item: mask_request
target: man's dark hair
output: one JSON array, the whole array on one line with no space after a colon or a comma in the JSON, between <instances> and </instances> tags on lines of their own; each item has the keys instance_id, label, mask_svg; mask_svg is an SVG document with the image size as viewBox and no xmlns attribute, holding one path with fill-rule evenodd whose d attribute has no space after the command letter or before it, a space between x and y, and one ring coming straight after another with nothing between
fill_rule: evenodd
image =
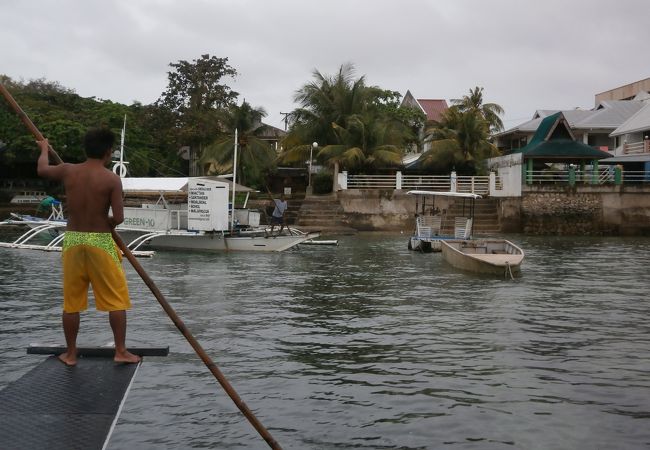
<instances>
[{"instance_id":1,"label":"man's dark hair","mask_svg":"<svg viewBox=\"0 0 650 450\"><path fill-rule=\"evenodd\" d=\"M91 128L86 134L84 138L84 146L87 158L102 159L108 150L112 149L115 141L115 135L111 130L105 127L99 128Z\"/></svg>"}]
</instances>

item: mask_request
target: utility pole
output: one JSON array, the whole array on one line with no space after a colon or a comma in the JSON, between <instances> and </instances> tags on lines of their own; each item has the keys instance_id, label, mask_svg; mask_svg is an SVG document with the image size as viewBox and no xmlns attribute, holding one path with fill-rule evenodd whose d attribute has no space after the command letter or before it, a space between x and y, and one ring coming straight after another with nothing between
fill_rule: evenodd
<instances>
[{"instance_id":1,"label":"utility pole","mask_svg":"<svg viewBox=\"0 0 650 450\"><path fill-rule=\"evenodd\" d=\"M287 131L288 121L288 117L293 113L286 113L280 112L280 114L284 116L284 119L283 119L285 126L285 131Z\"/></svg>"}]
</instances>

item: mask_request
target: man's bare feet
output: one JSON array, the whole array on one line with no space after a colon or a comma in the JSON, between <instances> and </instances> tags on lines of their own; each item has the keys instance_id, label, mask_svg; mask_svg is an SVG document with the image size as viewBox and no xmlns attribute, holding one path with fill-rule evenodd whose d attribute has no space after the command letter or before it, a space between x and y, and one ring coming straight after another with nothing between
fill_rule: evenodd
<instances>
[{"instance_id":1,"label":"man's bare feet","mask_svg":"<svg viewBox=\"0 0 650 450\"><path fill-rule=\"evenodd\" d=\"M76 354L68 354L68 352L58 355L58 359L67 366L71 367L76 365L77 361L77 359Z\"/></svg>"},{"instance_id":2,"label":"man's bare feet","mask_svg":"<svg viewBox=\"0 0 650 450\"><path fill-rule=\"evenodd\" d=\"M118 363L127 363L125 364L137 363L141 361L141 357L137 355L135 355L127 351L119 352L116 350L114 358L114 361Z\"/></svg>"}]
</instances>

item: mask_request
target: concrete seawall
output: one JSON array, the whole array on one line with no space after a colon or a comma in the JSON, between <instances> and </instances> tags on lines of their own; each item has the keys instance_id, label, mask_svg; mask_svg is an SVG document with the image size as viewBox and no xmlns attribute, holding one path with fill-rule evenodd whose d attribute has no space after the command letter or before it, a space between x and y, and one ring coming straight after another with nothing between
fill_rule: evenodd
<instances>
[{"instance_id":1,"label":"concrete seawall","mask_svg":"<svg viewBox=\"0 0 650 450\"><path fill-rule=\"evenodd\" d=\"M546 235L628 235L650 236L650 186L637 185L609 186L578 185L571 187L564 185L534 185L525 187L521 197L498 198L497 210L500 232ZM344 229L355 229L359 231L401 231L410 233L414 229L415 196L407 195L405 190L351 189L338 192L335 197L341 205L342 213L339 223L333 224ZM16 205L2 204L0 208L0 220L8 217L10 212L34 213L35 205ZM251 201L249 206L263 208L267 206L268 200Z\"/></svg>"},{"instance_id":2,"label":"concrete seawall","mask_svg":"<svg viewBox=\"0 0 650 450\"><path fill-rule=\"evenodd\" d=\"M498 198L497 209L500 231L504 233L519 233L549 235L650 235L650 186L565 186L541 185L525 187L522 197ZM343 224L361 231L411 231L414 224L415 198L400 190L346 190L338 192L338 199L344 211Z\"/></svg>"},{"instance_id":3,"label":"concrete seawall","mask_svg":"<svg viewBox=\"0 0 650 450\"><path fill-rule=\"evenodd\" d=\"M588 186L560 187L549 186L527 187L521 198L504 200L501 209L502 229L517 228L522 232L528 234L583 235L650 235L650 187L638 186ZM514 224L519 221L519 226L509 226ZM519 201L519 211L517 211L517 200Z\"/></svg>"}]
</instances>

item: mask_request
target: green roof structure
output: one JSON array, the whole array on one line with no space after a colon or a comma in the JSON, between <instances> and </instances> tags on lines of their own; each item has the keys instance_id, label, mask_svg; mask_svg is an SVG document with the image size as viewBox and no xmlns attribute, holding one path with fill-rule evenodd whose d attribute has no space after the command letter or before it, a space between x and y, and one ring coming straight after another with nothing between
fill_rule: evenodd
<instances>
[{"instance_id":1,"label":"green roof structure","mask_svg":"<svg viewBox=\"0 0 650 450\"><path fill-rule=\"evenodd\" d=\"M527 145L519 149L515 153L523 153L523 160L530 159L557 160L567 161L584 160L597 160L611 157L611 154L592 147L576 140L562 112L558 112L543 119L531 140Z\"/></svg>"}]
</instances>

